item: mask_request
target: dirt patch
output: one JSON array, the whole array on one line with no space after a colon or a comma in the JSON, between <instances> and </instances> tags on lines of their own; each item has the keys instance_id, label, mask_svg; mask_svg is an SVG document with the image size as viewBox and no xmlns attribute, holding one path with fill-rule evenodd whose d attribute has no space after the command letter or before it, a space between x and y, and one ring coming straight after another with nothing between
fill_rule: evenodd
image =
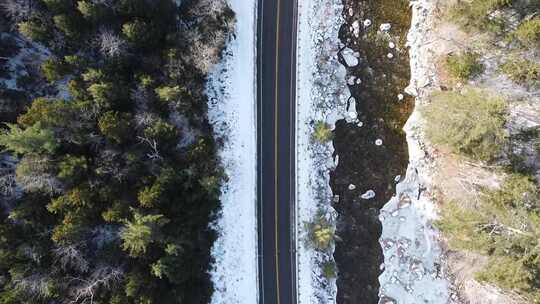
<instances>
[{"instance_id":1,"label":"dirt patch","mask_svg":"<svg viewBox=\"0 0 540 304\"><path fill-rule=\"evenodd\" d=\"M487 262L487 258L477 254L467 252L447 251L447 261L454 284L458 291L461 297L460 299L463 304L527 304L528 302L517 294L505 292L491 285L482 284L475 280L475 273L480 270Z\"/></svg>"},{"instance_id":2,"label":"dirt patch","mask_svg":"<svg viewBox=\"0 0 540 304\"><path fill-rule=\"evenodd\" d=\"M430 188L435 189L440 196L438 201L455 200L463 202L472 201L476 201L481 194L481 189L486 188L492 189L498 187L502 180L502 176L494 173L493 172L494 167L477 164L464 158L443 150L435 150L434 158L437 160L433 172Z\"/></svg>"}]
</instances>

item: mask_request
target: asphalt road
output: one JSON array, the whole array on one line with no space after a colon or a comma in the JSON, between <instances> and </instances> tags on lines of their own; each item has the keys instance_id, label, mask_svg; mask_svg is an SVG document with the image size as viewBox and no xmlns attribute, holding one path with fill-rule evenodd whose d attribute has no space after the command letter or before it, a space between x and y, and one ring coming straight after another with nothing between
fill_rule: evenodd
<instances>
[{"instance_id":1,"label":"asphalt road","mask_svg":"<svg viewBox=\"0 0 540 304\"><path fill-rule=\"evenodd\" d=\"M259 230L259 248L260 304L296 304L296 272L294 195L295 167L295 120L296 44L296 0L259 0L258 25L258 60L257 64L258 78L258 174Z\"/></svg>"}]
</instances>

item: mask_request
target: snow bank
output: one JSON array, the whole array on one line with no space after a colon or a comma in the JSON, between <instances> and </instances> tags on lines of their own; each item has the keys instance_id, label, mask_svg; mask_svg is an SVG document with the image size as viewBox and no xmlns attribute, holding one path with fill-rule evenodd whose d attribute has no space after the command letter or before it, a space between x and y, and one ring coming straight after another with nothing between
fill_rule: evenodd
<instances>
[{"instance_id":1,"label":"snow bank","mask_svg":"<svg viewBox=\"0 0 540 304\"><path fill-rule=\"evenodd\" d=\"M307 0L299 2L298 13L297 66L297 84L296 109L297 113L296 128L296 195L297 219L296 234L298 285L298 304L323 303L334 303L337 291L335 278L329 281L323 277L320 266L323 261L333 260L333 248L328 252L316 251L309 243L309 232L305 224L312 221L318 212L323 212L330 222L335 223L337 215L331 206L332 192L329 183L329 173L336 165L332 158L333 148L332 144L317 144L310 139L316 121L324 121L333 126L338 119L347 117L347 100L351 97L345 82L346 70L338 61L338 54L341 44L338 38L339 27L343 24L342 15L343 8L341 0Z\"/></svg>"},{"instance_id":2,"label":"snow bank","mask_svg":"<svg viewBox=\"0 0 540 304\"><path fill-rule=\"evenodd\" d=\"M416 97L416 106L404 129L406 131L409 150L409 164L405 179L397 185L397 193L381 210L380 218L383 228L380 240L384 255L384 271L379 278L381 284L380 295L382 303L415 304L419 303L444 304L456 301L451 291L449 282L446 277L437 230L430 224L436 217L435 207L424 186L429 181L431 162L426 151L422 130L422 119L417 107L425 102L425 98L429 93L428 87L435 82L435 68L429 56L429 42L432 38L429 34L435 9L433 1L425 0L411 0L413 18L407 44L410 48L411 80L406 92Z\"/></svg>"},{"instance_id":3,"label":"snow bank","mask_svg":"<svg viewBox=\"0 0 540 304\"><path fill-rule=\"evenodd\" d=\"M207 91L209 98L209 119L213 126L217 137L224 139L224 146L220 152L223 166L229 179L221 193L222 211L214 227L219 234L212 250L212 255L215 260L211 273L215 289L211 304L258 304L257 216L256 201L256 95L256 0L228 0L229 4L236 14L236 32L225 51L223 61L215 67L210 76Z\"/></svg>"}]
</instances>

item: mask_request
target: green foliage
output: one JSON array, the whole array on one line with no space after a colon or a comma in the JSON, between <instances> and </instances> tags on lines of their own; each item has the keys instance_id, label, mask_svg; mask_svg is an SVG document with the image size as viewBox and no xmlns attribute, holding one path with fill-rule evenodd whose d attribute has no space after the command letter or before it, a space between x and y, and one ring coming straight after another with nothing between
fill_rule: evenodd
<instances>
[{"instance_id":1,"label":"green foliage","mask_svg":"<svg viewBox=\"0 0 540 304\"><path fill-rule=\"evenodd\" d=\"M123 113L108 111L103 114L99 119L98 124L99 129L104 136L109 139L117 143L121 143L128 138L132 130L131 123L131 116L127 113Z\"/></svg>"},{"instance_id":2,"label":"green foliage","mask_svg":"<svg viewBox=\"0 0 540 304\"><path fill-rule=\"evenodd\" d=\"M507 61L500 66L500 70L507 75L511 79L515 82L524 85L536 86L540 85L540 64L526 59L515 59L515 58Z\"/></svg>"},{"instance_id":3,"label":"green foliage","mask_svg":"<svg viewBox=\"0 0 540 304\"><path fill-rule=\"evenodd\" d=\"M92 198L92 194L89 189L83 188L74 188L66 193L58 197L53 199L47 206L48 211L52 213L66 213L72 210L79 208L86 208L91 206Z\"/></svg>"},{"instance_id":4,"label":"green foliage","mask_svg":"<svg viewBox=\"0 0 540 304\"><path fill-rule=\"evenodd\" d=\"M80 36L82 29L80 26L80 20L75 19L73 16L63 14L59 15L53 16L53 20L55 27L67 36L71 38L77 38Z\"/></svg>"},{"instance_id":5,"label":"green foliage","mask_svg":"<svg viewBox=\"0 0 540 304\"><path fill-rule=\"evenodd\" d=\"M71 6L71 1L69 0L42 0L47 6L51 11L56 12L62 12L68 10Z\"/></svg>"},{"instance_id":6,"label":"green foliage","mask_svg":"<svg viewBox=\"0 0 540 304\"><path fill-rule=\"evenodd\" d=\"M528 47L536 48L536 49L540 48L540 17L536 17L532 18L521 23L517 30L516 29L515 35L521 43Z\"/></svg>"},{"instance_id":7,"label":"green foliage","mask_svg":"<svg viewBox=\"0 0 540 304\"><path fill-rule=\"evenodd\" d=\"M158 144L169 145L175 145L178 140L178 132L176 128L171 124L161 119L154 122L144 130L144 136L147 138L157 142Z\"/></svg>"},{"instance_id":8,"label":"green foliage","mask_svg":"<svg viewBox=\"0 0 540 304\"><path fill-rule=\"evenodd\" d=\"M489 263L476 275L479 280L495 284L503 288L516 290L533 300L540 301L540 283L537 279L540 272L540 199L535 182L524 176L512 174L508 176L502 186L495 190L486 190L480 201L473 205L455 202L450 202L444 206L442 218L437 224L449 240L450 247L454 249L474 251L489 256Z\"/></svg>"},{"instance_id":9,"label":"green foliage","mask_svg":"<svg viewBox=\"0 0 540 304\"><path fill-rule=\"evenodd\" d=\"M30 19L30 20L18 23L18 29L21 34L31 40L37 41L39 42L44 41L49 38L48 30L44 25L44 24L34 19Z\"/></svg>"},{"instance_id":10,"label":"green foliage","mask_svg":"<svg viewBox=\"0 0 540 304\"><path fill-rule=\"evenodd\" d=\"M129 252L130 256L136 257L146 253L147 249L150 244L159 240L160 228L169 221L162 215L143 215L135 211L133 213L133 220L126 222L121 232L120 236L123 241L122 247L124 250Z\"/></svg>"},{"instance_id":11,"label":"green foliage","mask_svg":"<svg viewBox=\"0 0 540 304\"><path fill-rule=\"evenodd\" d=\"M476 53L470 52L466 52L459 54L452 54L447 57L446 62L446 66L451 76L459 80L465 81L475 77L481 74L484 70L483 64L479 61L480 55Z\"/></svg>"},{"instance_id":12,"label":"green foliage","mask_svg":"<svg viewBox=\"0 0 540 304\"><path fill-rule=\"evenodd\" d=\"M183 91L179 86L172 86L174 87L168 86L163 86L155 89L155 92L158 96L160 100L167 102L172 102L177 100L182 95Z\"/></svg>"},{"instance_id":13,"label":"green foliage","mask_svg":"<svg viewBox=\"0 0 540 304\"><path fill-rule=\"evenodd\" d=\"M179 8L172 0L128 0L110 1L72 0L37 0L19 25L21 33L45 45L52 53L40 71L50 82L68 78L69 100L37 98L30 105L26 96L39 96L55 92L34 85L34 72L17 80L21 89L29 90L9 122L18 124L6 128L0 136L4 148L15 151L20 155L15 178L21 192L12 204L0 204L3 219L0 223L0 303L74 303L149 304L208 303L212 289L207 272L210 266L210 250L216 235L207 225L218 211L221 171L210 127L205 119L207 110L204 92L206 72L200 69L200 53L211 49L209 62L214 62L211 54L219 54L232 27L219 6L207 11L199 9L200 1L184 1ZM169 101L182 101L175 110L188 119L199 134L197 142L187 147L179 148L180 132L171 121ZM18 287L22 279L36 276L42 293ZM75 298L80 289L97 280L90 297ZM108 48L118 47L129 47L127 56L109 56ZM119 270L118 275L107 281L106 276L110 270ZM168 52L175 49L174 61L169 60ZM16 55L1 51L3 57ZM177 23L190 26L178 28ZM124 46L124 38L131 43ZM69 282L65 278L79 278Z\"/></svg>"},{"instance_id":14,"label":"green foliage","mask_svg":"<svg viewBox=\"0 0 540 304\"><path fill-rule=\"evenodd\" d=\"M114 87L112 83L106 82L101 82L99 83L93 83L88 87L87 91L93 99L97 107L101 110L108 110L111 106L111 101L115 98L115 94Z\"/></svg>"},{"instance_id":15,"label":"green foliage","mask_svg":"<svg viewBox=\"0 0 540 304\"><path fill-rule=\"evenodd\" d=\"M323 276L327 279L332 279L337 277L337 270L336 263L333 261L324 261L322 265L322 270Z\"/></svg>"},{"instance_id":16,"label":"green foliage","mask_svg":"<svg viewBox=\"0 0 540 304\"><path fill-rule=\"evenodd\" d=\"M163 191L162 186L159 182L152 185L153 186L148 186L144 188L139 192L138 197L139 204L143 207L147 208L159 206L159 201L163 194Z\"/></svg>"},{"instance_id":17,"label":"green foliage","mask_svg":"<svg viewBox=\"0 0 540 304\"><path fill-rule=\"evenodd\" d=\"M104 79L104 74L101 70L92 68L91 68L86 71L86 72L82 74L82 79L87 82L95 83L96 82L103 81Z\"/></svg>"},{"instance_id":18,"label":"green foliage","mask_svg":"<svg viewBox=\"0 0 540 304\"><path fill-rule=\"evenodd\" d=\"M151 40L152 40L152 35L150 25L141 19L135 19L122 25L122 32L126 37L129 41L135 44L143 44Z\"/></svg>"},{"instance_id":19,"label":"green foliage","mask_svg":"<svg viewBox=\"0 0 540 304\"><path fill-rule=\"evenodd\" d=\"M83 156L78 156L80 157L70 155L66 155L63 160L59 162L58 169L58 177L65 181L71 182L75 182L81 180L84 176L88 168L88 163L87 159Z\"/></svg>"},{"instance_id":20,"label":"green foliage","mask_svg":"<svg viewBox=\"0 0 540 304\"><path fill-rule=\"evenodd\" d=\"M45 78L50 82L54 82L62 79L69 71L68 67L66 65L63 61L56 59L47 59L49 60L44 61L41 66L41 71Z\"/></svg>"},{"instance_id":21,"label":"green foliage","mask_svg":"<svg viewBox=\"0 0 540 304\"><path fill-rule=\"evenodd\" d=\"M476 30L489 31L498 34L502 33L505 29L506 25L502 18L494 18L490 15L497 10L502 8L509 7L516 1L512 0L472 0L470 1L458 1L450 10L449 14L451 19L462 26L465 30Z\"/></svg>"},{"instance_id":22,"label":"green foliage","mask_svg":"<svg viewBox=\"0 0 540 304\"><path fill-rule=\"evenodd\" d=\"M432 97L432 103L421 110L427 122L426 133L432 142L449 148L456 153L462 153L477 160L488 161L493 160L499 156L507 144L508 137L504 128L506 120L506 102L501 98L477 89L468 88L461 92L452 91L435 93Z\"/></svg>"},{"instance_id":23,"label":"green foliage","mask_svg":"<svg viewBox=\"0 0 540 304\"><path fill-rule=\"evenodd\" d=\"M8 124L8 130L3 130L0 134L0 145L5 147L7 151L11 151L17 154L36 153L53 153L58 146L53 132L48 129L42 128L39 123L25 129L21 129L19 126L12 124Z\"/></svg>"},{"instance_id":24,"label":"green foliage","mask_svg":"<svg viewBox=\"0 0 540 304\"><path fill-rule=\"evenodd\" d=\"M335 227L327 220L325 216L321 213L315 218L313 222L308 224L310 240L314 247L320 250L324 251L329 249L335 237Z\"/></svg>"},{"instance_id":25,"label":"green foliage","mask_svg":"<svg viewBox=\"0 0 540 304\"><path fill-rule=\"evenodd\" d=\"M333 136L331 128L328 124L322 121L315 122L315 126L313 134L313 139L317 142L321 144L323 144L331 140Z\"/></svg>"},{"instance_id":26,"label":"green foliage","mask_svg":"<svg viewBox=\"0 0 540 304\"><path fill-rule=\"evenodd\" d=\"M82 14L83 17L89 20L95 21L99 20L99 18L103 16L104 12L104 9L98 4L94 3L90 1L78 1L77 3L77 7L78 11Z\"/></svg>"}]
</instances>

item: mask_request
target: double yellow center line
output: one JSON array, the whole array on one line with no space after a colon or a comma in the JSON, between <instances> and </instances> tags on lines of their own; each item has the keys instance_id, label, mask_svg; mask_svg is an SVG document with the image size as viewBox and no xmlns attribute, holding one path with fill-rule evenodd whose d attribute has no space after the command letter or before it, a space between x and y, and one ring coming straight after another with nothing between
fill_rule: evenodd
<instances>
[{"instance_id":1,"label":"double yellow center line","mask_svg":"<svg viewBox=\"0 0 540 304\"><path fill-rule=\"evenodd\" d=\"M276 282L277 304L280 304L279 263L279 257L278 252L279 246L278 242L279 234L278 228L279 224L278 217L278 151L278 121L279 113L278 115L279 108L278 104L279 100L278 94L279 82L279 58L280 42L279 38L280 24L280 17L281 1L277 0L277 10L276 33L276 47L275 70L275 102L274 106L275 118L274 132L275 136L274 154L275 158L274 170L275 170L274 174L275 216L275 256L276 278Z\"/></svg>"}]
</instances>

